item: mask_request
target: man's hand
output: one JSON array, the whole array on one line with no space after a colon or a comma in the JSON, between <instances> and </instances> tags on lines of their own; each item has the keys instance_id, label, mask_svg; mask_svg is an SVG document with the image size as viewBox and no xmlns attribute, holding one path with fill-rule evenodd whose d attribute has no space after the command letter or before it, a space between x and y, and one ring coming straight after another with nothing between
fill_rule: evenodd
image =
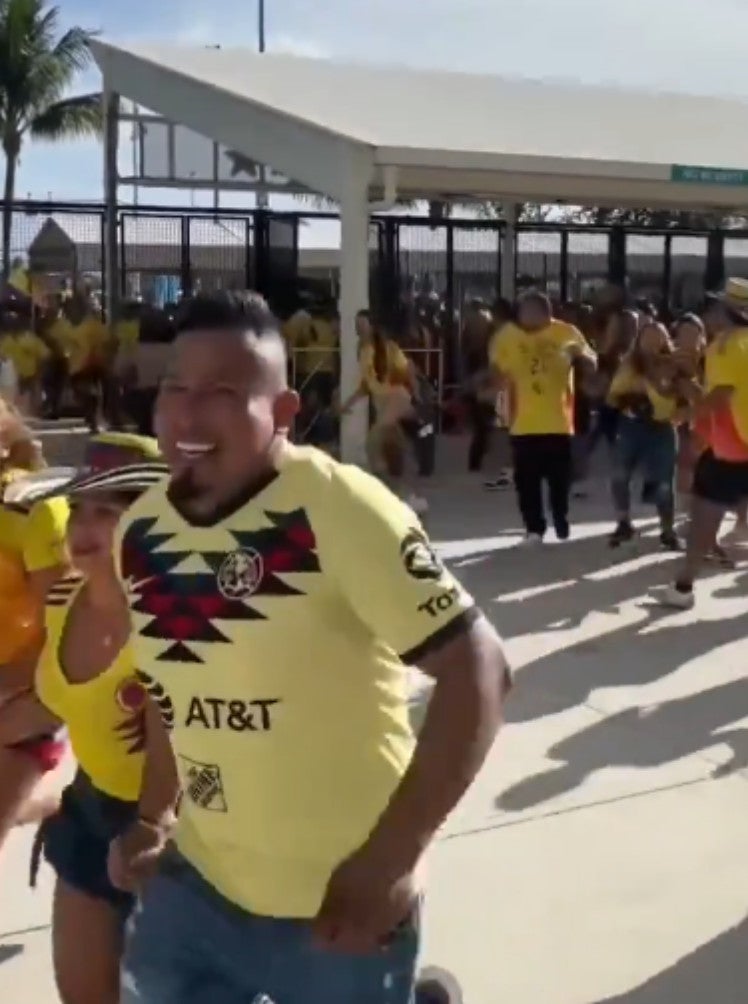
<instances>
[{"instance_id":1,"label":"man's hand","mask_svg":"<svg viewBox=\"0 0 748 1004\"><path fill-rule=\"evenodd\" d=\"M110 843L108 857L108 870L110 880L115 887L127 892L137 892L146 880L152 876L156 869L158 860L166 845L168 838L169 828L137 819L125 832Z\"/></svg>"},{"instance_id":2,"label":"man's hand","mask_svg":"<svg viewBox=\"0 0 748 1004\"><path fill-rule=\"evenodd\" d=\"M319 912L313 923L313 934L320 947L352 954L366 954L378 951L403 921L411 914L417 902L419 892L413 872L406 867L388 871L385 861L365 846L337 866L331 877Z\"/></svg>"}]
</instances>

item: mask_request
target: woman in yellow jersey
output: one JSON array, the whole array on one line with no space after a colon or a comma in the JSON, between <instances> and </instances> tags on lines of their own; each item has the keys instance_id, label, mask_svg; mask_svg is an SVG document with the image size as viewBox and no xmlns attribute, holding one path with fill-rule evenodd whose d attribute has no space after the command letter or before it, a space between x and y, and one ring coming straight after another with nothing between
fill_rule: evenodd
<instances>
[{"instance_id":1,"label":"woman in yellow jersey","mask_svg":"<svg viewBox=\"0 0 748 1004\"><path fill-rule=\"evenodd\" d=\"M687 313L678 318L671 328L675 352L675 359L681 373L699 385L703 383L705 353L707 342L705 326L700 318L695 314ZM706 443L700 437L693 421L689 420L681 424L678 433L678 471L677 484L678 492L685 495L690 494L695 464L698 457L706 447Z\"/></svg>"},{"instance_id":2,"label":"woman in yellow jersey","mask_svg":"<svg viewBox=\"0 0 748 1004\"><path fill-rule=\"evenodd\" d=\"M14 824L34 814L33 793L42 777L58 765L65 753L65 744L54 727L27 732L18 743L3 736L3 725L8 718L23 720L28 711L27 696L33 689L33 672L43 639L43 619L44 599L49 589L67 569L65 530L68 510L64 499L41 502L22 514L0 505L0 849ZM19 414L9 405L0 399L0 500L4 498L20 478L44 467L41 452Z\"/></svg>"},{"instance_id":3,"label":"woman in yellow jersey","mask_svg":"<svg viewBox=\"0 0 748 1004\"><path fill-rule=\"evenodd\" d=\"M371 401L374 412L374 421L370 430L367 446L372 470L385 475L394 486L400 485L404 476L407 441L402 423L416 418L414 403L419 395L415 368L384 325L372 325L368 311L360 311L356 319L357 332L360 346L359 357L360 382L356 390L340 408L343 413L349 411L357 401L367 398ZM422 513L428 508L426 500L412 493L407 500L415 512Z\"/></svg>"},{"instance_id":4,"label":"woman in yellow jersey","mask_svg":"<svg viewBox=\"0 0 748 1004\"><path fill-rule=\"evenodd\" d=\"M610 547L618 547L632 539L635 533L630 514L630 487L634 473L641 469L645 484L650 485L661 524L660 544L668 550L681 550L681 543L674 530L674 487L677 453L677 425L687 418L689 402L695 395L696 385L687 375L681 372L667 330L657 322L645 322L630 352L624 357L613 378L608 395L608 403L620 412L614 452L614 469L611 488L617 516L617 525L609 540Z\"/></svg>"},{"instance_id":5,"label":"woman in yellow jersey","mask_svg":"<svg viewBox=\"0 0 748 1004\"><path fill-rule=\"evenodd\" d=\"M12 499L20 506L39 498L64 494L69 500L68 546L77 573L60 580L48 594L45 619L46 639L36 670L36 724L25 723L26 730L49 729L64 723L79 767L76 777L63 794L59 810L42 824L38 841L57 875L53 915L53 949L56 979L61 998L68 1004L115 1004L119 999L119 967L124 919L133 903L130 896L113 887L106 872L109 842L134 821L141 785L144 749L144 693L138 681L128 642L130 626L127 604L118 579L113 556L113 536L118 520L138 494L164 475L155 440L125 434L107 433L92 438L86 468L78 473L26 478L15 486ZM23 731L12 738L22 741Z\"/></svg>"}]
</instances>

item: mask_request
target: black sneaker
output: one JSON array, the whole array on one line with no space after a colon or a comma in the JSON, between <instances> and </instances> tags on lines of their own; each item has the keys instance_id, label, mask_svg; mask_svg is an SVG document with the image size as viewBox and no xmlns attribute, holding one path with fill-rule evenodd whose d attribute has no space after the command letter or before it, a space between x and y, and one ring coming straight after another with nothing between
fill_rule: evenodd
<instances>
[{"instance_id":1,"label":"black sneaker","mask_svg":"<svg viewBox=\"0 0 748 1004\"><path fill-rule=\"evenodd\" d=\"M554 527L557 539L560 541L568 541L570 534L570 526L568 521L556 523Z\"/></svg>"},{"instance_id":2,"label":"black sneaker","mask_svg":"<svg viewBox=\"0 0 748 1004\"><path fill-rule=\"evenodd\" d=\"M663 550L674 552L680 552L683 550L683 546L682 542L674 530L664 530L660 536L660 544Z\"/></svg>"},{"instance_id":3,"label":"black sneaker","mask_svg":"<svg viewBox=\"0 0 748 1004\"><path fill-rule=\"evenodd\" d=\"M503 473L493 480L486 481L483 486L486 491L505 491L513 487L513 477L509 474Z\"/></svg>"},{"instance_id":4,"label":"black sneaker","mask_svg":"<svg viewBox=\"0 0 748 1004\"><path fill-rule=\"evenodd\" d=\"M617 525L610 537L608 543L611 548L617 548L632 541L635 536L635 531L629 520L622 520Z\"/></svg>"},{"instance_id":5,"label":"black sneaker","mask_svg":"<svg viewBox=\"0 0 748 1004\"><path fill-rule=\"evenodd\" d=\"M736 563L722 546L716 543L704 558L709 563L715 564L723 568L732 569L736 567Z\"/></svg>"},{"instance_id":6,"label":"black sneaker","mask_svg":"<svg viewBox=\"0 0 748 1004\"><path fill-rule=\"evenodd\" d=\"M452 975L441 970L431 969L422 973L417 982L415 996L415 1004L463 1004L463 997L459 986Z\"/></svg>"}]
</instances>

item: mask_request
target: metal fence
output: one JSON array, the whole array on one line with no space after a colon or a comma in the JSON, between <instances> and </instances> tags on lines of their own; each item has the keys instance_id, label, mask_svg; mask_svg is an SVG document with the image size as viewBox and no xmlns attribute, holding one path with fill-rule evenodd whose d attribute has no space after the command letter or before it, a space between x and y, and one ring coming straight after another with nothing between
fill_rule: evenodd
<instances>
[{"instance_id":1,"label":"metal fence","mask_svg":"<svg viewBox=\"0 0 748 1004\"><path fill-rule=\"evenodd\" d=\"M314 223L336 219L332 214L254 212L223 210L218 214L199 209L123 208L118 215L120 293L125 297L137 297L160 307L191 291L252 287L264 292L280 314L290 314L306 295L334 299L338 293L339 246L320 247L314 239ZM703 232L605 229L547 223L520 226L516 241L516 287L541 287L560 300L590 298L609 278L626 284L631 294L679 309L693 306L727 274L748 276L748 231L734 230ZM436 294L450 316L471 298L491 301L501 294L501 264L506 234L500 222L383 215L372 219L370 234L371 302L375 304L418 294ZM59 283L82 278L95 285L104 283L104 210L100 204L18 202L13 207L10 256L29 262L34 270Z\"/></svg>"}]
</instances>

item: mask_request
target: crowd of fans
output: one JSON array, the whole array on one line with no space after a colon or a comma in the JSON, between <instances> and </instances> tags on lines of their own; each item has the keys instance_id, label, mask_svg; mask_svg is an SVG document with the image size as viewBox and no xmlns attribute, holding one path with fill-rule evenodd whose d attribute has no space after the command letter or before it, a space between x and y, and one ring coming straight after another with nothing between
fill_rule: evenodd
<instances>
[{"instance_id":1,"label":"crowd of fans","mask_svg":"<svg viewBox=\"0 0 748 1004\"><path fill-rule=\"evenodd\" d=\"M492 446L499 476L484 482L487 490L516 486L529 541L541 540L546 531L540 501L543 481L548 483L556 529L565 537L569 494L583 495L591 457L601 442L610 450L615 526L609 541L615 548L632 540L631 481L636 470L644 477L643 499L653 504L660 518L663 547L681 549L675 527L676 487L686 494L699 448L692 415L704 371L706 349L716 330L712 318L714 298L706 298L701 311L677 317L647 301L630 302L624 290L607 286L593 302L552 303L541 293L524 293L517 302L470 299L452 314L439 294L413 295L373 315L362 309L356 321L360 363L360 385L346 401L340 395L340 320L334 301L312 300L283 321L291 383L300 393L302 405L295 429L296 439L336 451L341 417L363 396L370 404L369 462L372 468L399 487L410 467L408 499L419 512L426 506L418 481L434 472L436 433L470 430L467 469L480 473ZM101 426L150 433L152 407L178 304L159 309L140 303L123 303L118 318L108 327L101 319L101 303L89 290L63 289L40 305L16 293L6 294L0 309L0 386L26 417L82 416L94 432ZM564 356L576 338L569 378L554 372L545 337L524 344L522 332L549 335ZM585 370L587 354L597 362L592 373ZM527 362L538 371L524 374ZM715 556L727 559L717 546Z\"/></svg>"}]
</instances>

